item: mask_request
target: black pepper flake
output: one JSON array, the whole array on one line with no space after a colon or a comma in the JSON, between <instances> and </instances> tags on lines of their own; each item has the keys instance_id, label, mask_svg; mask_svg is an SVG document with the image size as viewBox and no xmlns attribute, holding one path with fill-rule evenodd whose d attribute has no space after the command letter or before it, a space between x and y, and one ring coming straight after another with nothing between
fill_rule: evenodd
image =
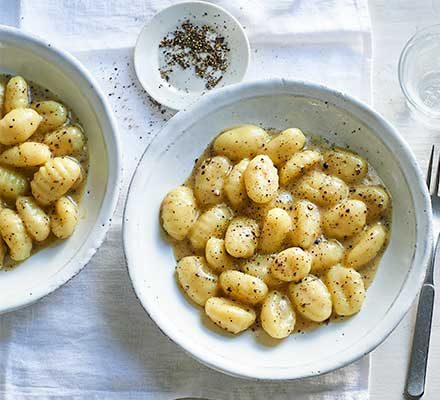
<instances>
[{"instance_id":1,"label":"black pepper flake","mask_svg":"<svg viewBox=\"0 0 440 400\"><path fill-rule=\"evenodd\" d=\"M162 50L166 66L159 68L160 75L164 80L169 81L174 66L178 66L184 70L193 67L197 76L205 81L205 87L209 90L213 88L222 80L223 76L229 65L227 55L230 50L224 37L220 35L211 27L207 25L200 26L194 25L187 19L180 27L163 38L159 45Z\"/></svg>"}]
</instances>

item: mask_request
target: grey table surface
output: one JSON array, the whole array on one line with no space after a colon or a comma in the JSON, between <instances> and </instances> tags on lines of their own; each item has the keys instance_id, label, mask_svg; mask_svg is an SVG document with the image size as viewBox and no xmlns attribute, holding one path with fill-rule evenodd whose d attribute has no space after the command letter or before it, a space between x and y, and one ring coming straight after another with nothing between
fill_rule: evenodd
<instances>
[{"instance_id":1,"label":"grey table surface","mask_svg":"<svg viewBox=\"0 0 440 400\"><path fill-rule=\"evenodd\" d=\"M416 30L429 25L440 23L440 0L369 0L372 23L374 51L373 70L373 106L384 116L393 123L409 143L424 171L427 167L430 149L433 143L440 145L440 129L427 128L412 115L406 106L399 84L397 74L397 64L400 53L407 40ZM411 311L387 340L372 353L370 395L372 400L384 399L388 400L403 399L403 393L409 359L415 316L416 303ZM434 315L428 369L427 385L423 399L440 399L440 297L438 295ZM437 282L439 282L440 271L437 271Z\"/></svg>"}]
</instances>

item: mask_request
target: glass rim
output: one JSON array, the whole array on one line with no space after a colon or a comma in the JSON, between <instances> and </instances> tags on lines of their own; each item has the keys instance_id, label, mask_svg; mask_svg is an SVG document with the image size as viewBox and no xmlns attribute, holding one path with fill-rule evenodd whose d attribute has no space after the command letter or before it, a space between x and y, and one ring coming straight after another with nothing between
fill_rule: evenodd
<instances>
[{"instance_id":1,"label":"glass rim","mask_svg":"<svg viewBox=\"0 0 440 400\"><path fill-rule=\"evenodd\" d=\"M432 119L436 119L440 120L440 112L430 112L427 108L421 107L419 103L415 101L408 91L404 82L404 66L407 59L408 52L417 41L421 39L423 35L433 30L438 29L438 32L432 32L438 34L440 37L440 24L434 24L419 30L412 35L405 44L401 52L398 63L398 78L401 89L406 99L416 110Z\"/></svg>"}]
</instances>

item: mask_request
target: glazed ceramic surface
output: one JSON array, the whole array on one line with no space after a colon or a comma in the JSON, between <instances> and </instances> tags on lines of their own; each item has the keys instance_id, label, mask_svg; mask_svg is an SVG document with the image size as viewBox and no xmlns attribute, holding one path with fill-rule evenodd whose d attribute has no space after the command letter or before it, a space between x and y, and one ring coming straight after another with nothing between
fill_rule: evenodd
<instances>
[{"instance_id":1,"label":"glazed ceramic surface","mask_svg":"<svg viewBox=\"0 0 440 400\"><path fill-rule=\"evenodd\" d=\"M146 151L133 178L126 205L124 221L124 244L129 273L136 293L145 310L165 334L204 364L226 373L247 378L270 379L293 379L321 374L343 366L367 354L387 337L406 313L417 294L424 276L426 265L431 249L431 211L428 193L415 159L408 146L397 132L381 116L359 101L325 87L309 83L280 80L241 84L222 89L205 97L191 108L176 115L158 135ZM215 328L201 312L194 308L180 290L174 276L175 260L159 226L159 212L162 199L169 190L181 184L191 172L196 158L222 129L244 123L250 123L278 129L298 127L308 134L322 137L339 146L347 147L367 158L378 173L393 197L392 231L390 243L381 261L377 276L368 291L366 302L360 313L349 319L320 327L303 335L295 334L282 341L269 340L267 336L249 331L235 337Z\"/></svg>"},{"instance_id":2,"label":"glazed ceramic surface","mask_svg":"<svg viewBox=\"0 0 440 400\"><path fill-rule=\"evenodd\" d=\"M48 89L71 108L78 117L87 135L90 159L90 168L83 198L80 204L80 219L76 230L72 237L45 249L32 256L14 269L0 272L0 313L10 311L30 304L58 288L80 271L90 259L103 241L118 199L121 174L121 167L118 138L116 124L109 106L93 78L75 58L64 52L53 48L51 44L12 28L0 26L0 73L19 75Z\"/></svg>"}]
</instances>

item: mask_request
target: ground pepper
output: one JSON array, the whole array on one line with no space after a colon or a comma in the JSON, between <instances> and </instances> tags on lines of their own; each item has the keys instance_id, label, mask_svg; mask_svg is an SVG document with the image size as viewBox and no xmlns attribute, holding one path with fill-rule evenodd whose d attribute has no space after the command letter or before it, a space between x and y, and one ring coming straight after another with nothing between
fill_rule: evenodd
<instances>
[{"instance_id":1,"label":"ground pepper","mask_svg":"<svg viewBox=\"0 0 440 400\"><path fill-rule=\"evenodd\" d=\"M185 70L189 68L193 67L197 76L205 81L205 86L208 90L214 88L221 80L229 65L227 55L230 50L224 37L218 34L215 29L207 25L199 26L192 24L189 20L185 20L180 27L163 38L158 46L163 50L165 65L159 69L162 78L169 82L170 76L176 66Z\"/></svg>"}]
</instances>

